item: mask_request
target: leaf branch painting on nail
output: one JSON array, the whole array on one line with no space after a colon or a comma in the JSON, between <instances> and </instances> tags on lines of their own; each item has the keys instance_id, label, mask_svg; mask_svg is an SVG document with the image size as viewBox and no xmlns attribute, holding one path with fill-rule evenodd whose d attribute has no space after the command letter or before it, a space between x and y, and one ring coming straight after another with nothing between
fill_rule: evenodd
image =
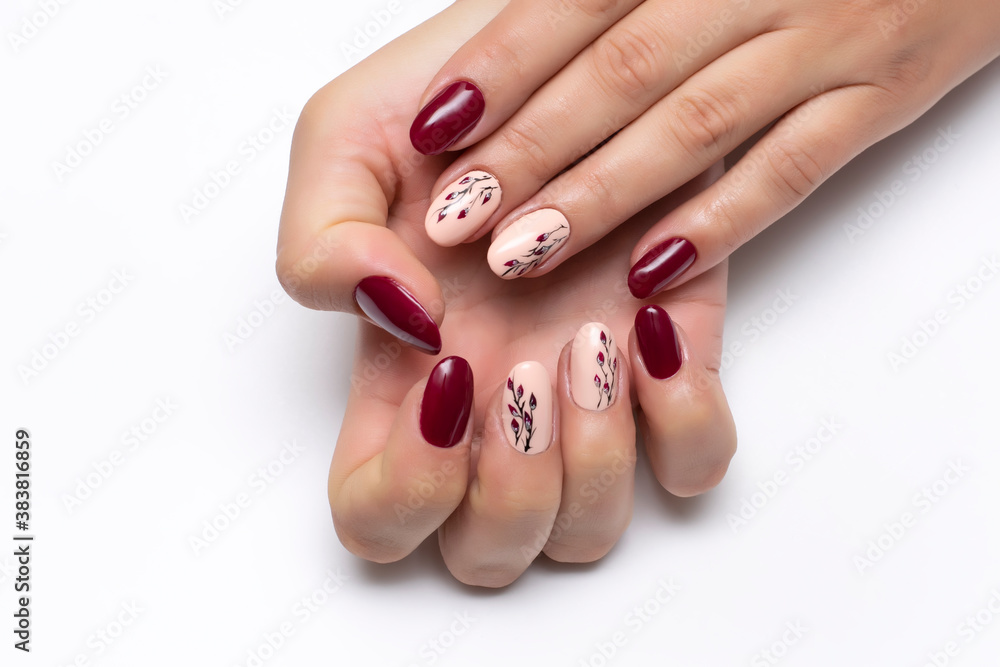
<instances>
[{"instance_id":1,"label":"leaf branch painting on nail","mask_svg":"<svg viewBox=\"0 0 1000 667\"><path fill-rule=\"evenodd\" d=\"M598 395L598 402L595 409L600 410L602 406L609 407L613 400L617 374L618 359L616 350L612 351L612 346L606 333L602 330L600 334L600 341L604 349L598 352L595 359L598 365L598 372L594 377L594 382Z\"/></svg>"},{"instance_id":2,"label":"leaf branch painting on nail","mask_svg":"<svg viewBox=\"0 0 1000 667\"><path fill-rule=\"evenodd\" d=\"M515 387L513 374L507 381L507 388L510 394L512 403L507 404L512 417L510 425L515 438L514 447L526 453L529 451L531 442L534 432L533 413L537 406L536 396L532 392L525 400L523 386L519 384Z\"/></svg>"},{"instance_id":3,"label":"leaf branch painting on nail","mask_svg":"<svg viewBox=\"0 0 1000 667\"><path fill-rule=\"evenodd\" d=\"M568 231L561 234L562 230L568 230L569 226L561 224L554 229L540 235L536 239L536 246L523 255L521 259L515 258L504 263L507 268L501 276L505 277L513 273L514 276L520 276L535 268L549 252L568 237Z\"/></svg>"},{"instance_id":4,"label":"leaf branch painting on nail","mask_svg":"<svg viewBox=\"0 0 1000 667\"><path fill-rule=\"evenodd\" d=\"M493 176L486 174L482 176L466 176L458 184L465 187L448 194L446 198L447 204L433 212L437 214L436 222L440 223L451 214L457 210L456 219L460 220L465 219L476 205L483 206L492 200L495 190L499 189L498 183Z\"/></svg>"}]
</instances>

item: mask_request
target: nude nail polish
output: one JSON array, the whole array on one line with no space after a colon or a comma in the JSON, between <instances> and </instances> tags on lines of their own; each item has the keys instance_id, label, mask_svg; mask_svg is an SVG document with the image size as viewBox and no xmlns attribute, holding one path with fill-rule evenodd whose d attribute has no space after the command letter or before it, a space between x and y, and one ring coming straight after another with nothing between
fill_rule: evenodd
<instances>
[{"instance_id":1,"label":"nude nail polish","mask_svg":"<svg viewBox=\"0 0 1000 667\"><path fill-rule=\"evenodd\" d=\"M425 155L439 155L447 150L478 123L485 111L485 98L480 89L470 82L460 81L448 86L437 95L419 112L410 129L411 142L415 149Z\"/></svg>"},{"instance_id":2,"label":"nude nail polish","mask_svg":"<svg viewBox=\"0 0 1000 667\"><path fill-rule=\"evenodd\" d=\"M441 338L439 329L431 316L413 296L394 280L381 276L370 276L360 281L355 288L353 295L361 311L377 325L398 338L423 352L436 355L441 351Z\"/></svg>"},{"instance_id":3,"label":"nude nail polish","mask_svg":"<svg viewBox=\"0 0 1000 667\"><path fill-rule=\"evenodd\" d=\"M428 236L438 245L448 247L459 244L480 228L500 206L502 191L496 178L487 172L473 171L464 175L446 187L431 205L425 220L425 226Z\"/></svg>"},{"instance_id":4,"label":"nude nail polish","mask_svg":"<svg viewBox=\"0 0 1000 667\"><path fill-rule=\"evenodd\" d=\"M562 213L554 209L540 209L527 214L510 225L499 234L490 247L487 256L488 263L495 274L504 279L511 279L523 276L533 271L555 250L564 245L570 234L570 224Z\"/></svg>"},{"instance_id":5,"label":"nude nail polish","mask_svg":"<svg viewBox=\"0 0 1000 667\"><path fill-rule=\"evenodd\" d=\"M682 356L680 346L672 320L664 309L656 305L647 305L639 310L636 316L634 325L639 349L646 370L653 378L661 380L670 378L677 373L682 364Z\"/></svg>"},{"instance_id":6,"label":"nude nail polish","mask_svg":"<svg viewBox=\"0 0 1000 667\"><path fill-rule=\"evenodd\" d=\"M697 258L695 246L688 240L681 238L671 238L659 244L643 255L630 270L628 278L628 286L633 296L639 299L645 299L663 290L691 267Z\"/></svg>"},{"instance_id":7,"label":"nude nail polish","mask_svg":"<svg viewBox=\"0 0 1000 667\"><path fill-rule=\"evenodd\" d=\"M420 419L420 429L425 440L432 445L442 448L450 448L457 444L465 434L471 410L474 393L473 375L471 368L466 360L456 355L440 361L433 369L426 384L421 404Z\"/></svg>"},{"instance_id":8,"label":"nude nail polish","mask_svg":"<svg viewBox=\"0 0 1000 667\"><path fill-rule=\"evenodd\" d=\"M591 322L581 327L574 340L570 354L570 375L572 396L575 403L581 408L597 411L605 410L613 404L618 390L618 353L616 343L610 329L598 322Z\"/></svg>"},{"instance_id":9,"label":"nude nail polish","mask_svg":"<svg viewBox=\"0 0 1000 667\"><path fill-rule=\"evenodd\" d=\"M553 406L551 385L548 373L543 365L537 362L530 361L519 364L512 369L507 379L503 395L503 413L501 417L509 444L520 452L532 455L544 452L550 445L553 433Z\"/></svg>"}]
</instances>

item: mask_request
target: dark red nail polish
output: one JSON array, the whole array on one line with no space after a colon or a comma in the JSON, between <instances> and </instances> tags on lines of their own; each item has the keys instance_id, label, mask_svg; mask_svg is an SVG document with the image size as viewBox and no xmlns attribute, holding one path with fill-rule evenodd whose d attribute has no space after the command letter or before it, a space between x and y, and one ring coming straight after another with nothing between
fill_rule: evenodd
<instances>
[{"instance_id":1,"label":"dark red nail polish","mask_svg":"<svg viewBox=\"0 0 1000 667\"><path fill-rule=\"evenodd\" d=\"M635 328L639 351L647 371L653 378L663 380L671 377L681 368L682 360L680 347L672 321L664 309L656 305L647 305L639 310L635 319Z\"/></svg>"},{"instance_id":2,"label":"dark red nail polish","mask_svg":"<svg viewBox=\"0 0 1000 667\"><path fill-rule=\"evenodd\" d=\"M471 367L464 358L453 356L443 360L436 365L429 376L422 400L420 416L420 426L423 437L429 443L438 447L447 448L456 445L464 435L472 407L474 382Z\"/></svg>"},{"instance_id":3,"label":"dark red nail polish","mask_svg":"<svg viewBox=\"0 0 1000 667\"><path fill-rule=\"evenodd\" d=\"M482 117L485 110L485 98L479 88L472 83L461 81L450 85L430 101L418 114L410 130L411 143L417 151L425 155L438 155L444 152L475 126Z\"/></svg>"},{"instance_id":4,"label":"dark red nail polish","mask_svg":"<svg viewBox=\"0 0 1000 667\"><path fill-rule=\"evenodd\" d=\"M440 332L435 322L419 302L399 284L389 278L380 276L374 276L363 279L354 289L354 297L360 309L376 324L401 340L424 352L437 355L441 349L441 339Z\"/></svg>"},{"instance_id":5,"label":"dark red nail polish","mask_svg":"<svg viewBox=\"0 0 1000 667\"><path fill-rule=\"evenodd\" d=\"M696 249L690 241L682 238L671 238L659 244L646 253L632 268L628 277L628 284L630 291L635 298L644 299L662 290L691 267L697 257Z\"/></svg>"}]
</instances>

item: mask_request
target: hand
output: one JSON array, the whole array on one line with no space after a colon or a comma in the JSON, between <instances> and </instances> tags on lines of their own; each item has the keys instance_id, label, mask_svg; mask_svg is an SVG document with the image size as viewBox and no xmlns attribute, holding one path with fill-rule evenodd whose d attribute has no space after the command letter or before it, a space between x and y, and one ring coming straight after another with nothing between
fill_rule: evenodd
<instances>
[{"instance_id":1,"label":"hand","mask_svg":"<svg viewBox=\"0 0 1000 667\"><path fill-rule=\"evenodd\" d=\"M371 561L386 562L403 558L436 530L446 565L464 583L502 587L517 578L541 550L558 561L592 561L606 554L627 526L631 515L635 453L633 404L642 408L641 424L654 473L667 490L679 495L694 495L719 483L735 450L735 428L718 377L726 282L725 263L643 309L636 319L638 335L631 332L638 303L630 298L621 276L629 249L643 229L677 201L706 186L717 174L709 174L610 236L602 251L581 254L556 278L510 284L483 270L479 246L442 249L427 239L421 221L433 183L450 160L416 156L407 139L408 120L429 77L458 46L498 11L502 1L470 0L457 5L393 43L318 92L305 106L294 135L289 179L279 236L277 272L289 293L307 306L362 314L352 295L368 305L368 320L361 324L350 397L330 470L329 494L335 529L348 550ZM445 358L441 363L371 323L405 307L416 317L395 318L397 332L423 346L430 324L441 331Z\"/></svg>"},{"instance_id":2,"label":"hand","mask_svg":"<svg viewBox=\"0 0 1000 667\"><path fill-rule=\"evenodd\" d=\"M443 246L495 232L489 258L492 269L508 278L546 273L604 237L611 230L772 124L725 177L672 212L645 234L632 252L629 288L640 299L699 276L791 209L860 151L913 121L948 91L1000 53L1000 4L994 0L770 0L624 0L512 0L500 15L456 53L428 85L410 135L415 147L429 154L476 145L456 159L434 186L434 195L447 196L466 173L491 176L503 203L475 207L460 220L438 198L427 215L428 232ZM506 272L505 257L540 221L566 220L570 237L528 272ZM558 174L611 135L611 140L572 169Z\"/></svg>"}]
</instances>

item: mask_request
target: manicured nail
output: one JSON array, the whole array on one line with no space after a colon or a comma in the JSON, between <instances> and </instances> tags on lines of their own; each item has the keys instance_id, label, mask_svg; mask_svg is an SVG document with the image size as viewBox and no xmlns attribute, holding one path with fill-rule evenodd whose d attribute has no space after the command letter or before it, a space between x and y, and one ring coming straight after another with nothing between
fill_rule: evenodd
<instances>
[{"instance_id":1,"label":"manicured nail","mask_svg":"<svg viewBox=\"0 0 1000 667\"><path fill-rule=\"evenodd\" d=\"M411 142L415 149L425 155L438 155L444 152L477 124L482 117L485 110L485 98L479 88L472 83L461 81L451 84L430 101L418 114L410 130Z\"/></svg>"},{"instance_id":2,"label":"manicured nail","mask_svg":"<svg viewBox=\"0 0 1000 667\"><path fill-rule=\"evenodd\" d=\"M452 356L443 360L436 365L429 376L422 399L420 417L420 429L425 440L432 445L443 448L452 447L460 441L465 433L473 401L473 374L470 366L466 360L460 357Z\"/></svg>"},{"instance_id":3,"label":"manicured nail","mask_svg":"<svg viewBox=\"0 0 1000 667\"><path fill-rule=\"evenodd\" d=\"M653 378L663 380L671 377L681 368L682 360L680 347L672 321L666 311L657 305L647 305L639 310L635 319L635 328L639 351L647 371Z\"/></svg>"},{"instance_id":4,"label":"manicured nail","mask_svg":"<svg viewBox=\"0 0 1000 667\"><path fill-rule=\"evenodd\" d=\"M599 411L606 409L614 402L618 387L617 382L618 354L615 340L610 330L601 323L593 322L584 325L577 333L571 349L570 369L572 398L576 404L582 408Z\"/></svg>"},{"instance_id":5,"label":"manicured nail","mask_svg":"<svg viewBox=\"0 0 1000 667\"><path fill-rule=\"evenodd\" d=\"M425 225L428 236L438 245L448 247L459 244L481 227L500 205L502 191L496 178L487 172L473 171L466 174L448 186L432 204L425 220Z\"/></svg>"},{"instance_id":6,"label":"manicured nail","mask_svg":"<svg viewBox=\"0 0 1000 667\"><path fill-rule=\"evenodd\" d=\"M502 278L511 279L522 276L532 271L555 249L562 245L570 235L570 227L565 215L554 209L540 209L523 216L502 231L489 248L487 258L493 272Z\"/></svg>"},{"instance_id":7,"label":"manicured nail","mask_svg":"<svg viewBox=\"0 0 1000 667\"><path fill-rule=\"evenodd\" d=\"M354 298L362 312L376 324L401 340L424 352L437 355L441 349L441 339L440 332L435 322L419 302L399 284L389 278L380 276L372 276L361 280L354 290Z\"/></svg>"},{"instance_id":8,"label":"manicured nail","mask_svg":"<svg viewBox=\"0 0 1000 667\"><path fill-rule=\"evenodd\" d=\"M544 366L537 362L531 361L519 364L512 369L508 377L503 397L503 419L508 442L518 451L529 454L539 454L549 447L553 432L553 415L552 394L549 376Z\"/></svg>"},{"instance_id":9,"label":"manicured nail","mask_svg":"<svg viewBox=\"0 0 1000 667\"><path fill-rule=\"evenodd\" d=\"M690 268L697 258L696 249L690 241L682 238L671 238L650 249L632 268L628 277L628 286L633 296L640 299L647 298L663 289Z\"/></svg>"}]
</instances>

